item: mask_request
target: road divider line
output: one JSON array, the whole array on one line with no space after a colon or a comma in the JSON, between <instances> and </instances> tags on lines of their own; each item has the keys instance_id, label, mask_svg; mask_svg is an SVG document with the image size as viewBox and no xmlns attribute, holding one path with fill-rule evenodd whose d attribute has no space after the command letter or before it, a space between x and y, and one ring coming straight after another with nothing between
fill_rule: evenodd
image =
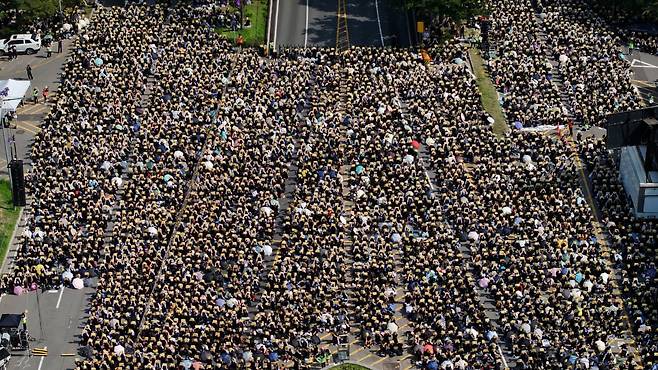
<instances>
[{"instance_id":1,"label":"road divider line","mask_svg":"<svg viewBox=\"0 0 658 370\"><path fill-rule=\"evenodd\" d=\"M273 4L270 0L269 5L268 25L267 30L266 45L266 49L268 52L269 55L270 40L271 36L272 11Z\"/></svg>"},{"instance_id":2,"label":"road divider line","mask_svg":"<svg viewBox=\"0 0 658 370\"><path fill-rule=\"evenodd\" d=\"M279 8L280 0L277 0L276 10L275 15L274 37L274 46L273 46L275 53L277 49L277 44L278 26Z\"/></svg>"},{"instance_id":3,"label":"road divider line","mask_svg":"<svg viewBox=\"0 0 658 370\"><path fill-rule=\"evenodd\" d=\"M38 368L38 370L41 370L43 365L43 362L45 357L41 357Z\"/></svg>"},{"instance_id":4,"label":"road divider line","mask_svg":"<svg viewBox=\"0 0 658 370\"><path fill-rule=\"evenodd\" d=\"M41 130L42 129L38 126L31 123L29 122L31 121L18 121L16 124L17 128L19 126L25 126L29 128L37 130Z\"/></svg>"},{"instance_id":5,"label":"road divider line","mask_svg":"<svg viewBox=\"0 0 658 370\"><path fill-rule=\"evenodd\" d=\"M17 125L16 128L17 129L21 129L25 131L27 131L35 135L38 134L38 131L35 131L28 127L24 127L24 126Z\"/></svg>"},{"instance_id":6,"label":"road divider line","mask_svg":"<svg viewBox=\"0 0 658 370\"><path fill-rule=\"evenodd\" d=\"M64 286L62 285L60 289L60 292L58 300L56 305L56 309L59 309L61 301L63 294Z\"/></svg>"},{"instance_id":7,"label":"road divider line","mask_svg":"<svg viewBox=\"0 0 658 370\"><path fill-rule=\"evenodd\" d=\"M377 15L378 28L379 30L382 47L384 47L385 46L384 41L381 24L380 17L379 9L378 4L378 0L374 0L375 2L376 15Z\"/></svg>"},{"instance_id":8,"label":"road divider line","mask_svg":"<svg viewBox=\"0 0 658 370\"><path fill-rule=\"evenodd\" d=\"M309 23L309 0L306 0L306 14L305 29L304 48L307 48L308 33Z\"/></svg>"}]
</instances>

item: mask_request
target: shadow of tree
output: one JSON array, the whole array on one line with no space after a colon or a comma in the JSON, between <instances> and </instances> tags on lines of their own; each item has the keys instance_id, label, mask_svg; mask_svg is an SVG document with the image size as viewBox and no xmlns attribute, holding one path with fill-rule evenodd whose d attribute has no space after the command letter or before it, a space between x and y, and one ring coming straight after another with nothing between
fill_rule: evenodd
<instances>
[{"instance_id":1,"label":"shadow of tree","mask_svg":"<svg viewBox=\"0 0 658 370\"><path fill-rule=\"evenodd\" d=\"M375 0L346 0L348 21L348 30L351 45L360 46L381 46L382 42L379 29L380 25L377 21L377 7L379 11L381 27L385 46L409 46L409 39L407 14L401 5L403 0L379 0L376 7ZM310 45L330 47L334 47L336 43L337 27L337 18L338 0L309 0L309 18L308 41ZM298 6L306 7L306 0L298 0ZM305 22L305 18L297 21Z\"/></svg>"}]
</instances>

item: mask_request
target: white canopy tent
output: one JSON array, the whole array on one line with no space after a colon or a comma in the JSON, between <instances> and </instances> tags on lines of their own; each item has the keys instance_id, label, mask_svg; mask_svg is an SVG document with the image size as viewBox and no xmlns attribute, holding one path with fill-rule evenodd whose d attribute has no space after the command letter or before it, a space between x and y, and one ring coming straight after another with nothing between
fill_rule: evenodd
<instances>
[{"instance_id":1,"label":"white canopy tent","mask_svg":"<svg viewBox=\"0 0 658 370\"><path fill-rule=\"evenodd\" d=\"M0 100L2 104L0 107L0 121L7 112L15 111L29 89L31 84L30 81L24 80L19 80L10 79L6 80L0 80ZM6 96L2 93L6 90L7 92Z\"/></svg>"}]
</instances>

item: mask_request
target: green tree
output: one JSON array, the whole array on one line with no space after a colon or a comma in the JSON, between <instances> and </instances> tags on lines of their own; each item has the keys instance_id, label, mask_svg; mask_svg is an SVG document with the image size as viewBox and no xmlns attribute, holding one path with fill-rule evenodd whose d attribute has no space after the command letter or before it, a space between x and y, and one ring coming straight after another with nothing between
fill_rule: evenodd
<instances>
[{"instance_id":1,"label":"green tree","mask_svg":"<svg viewBox=\"0 0 658 370\"><path fill-rule=\"evenodd\" d=\"M430 21L435 20L442 26L438 28L438 36L440 39L443 35L442 27L448 23L458 24L467 19L477 15L487 14L484 0L406 0L406 7L411 10L415 10L421 17Z\"/></svg>"},{"instance_id":2,"label":"green tree","mask_svg":"<svg viewBox=\"0 0 658 370\"><path fill-rule=\"evenodd\" d=\"M19 17L19 23L25 24L30 23L38 19L43 19L51 17L58 11L58 0L12 0L15 4L15 9L18 9Z\"/></svg>"},{"instance_id":3,"label":"green tree","mask_svg":"<svg viewBox=\"0 0 658 370\"><path fill-rule=\"evenodd\" d=\"M407 8L427 13L433 14L439 17L441 22L444 19L448 19L455 22L461 21L473 16L483 14L485 10L484 1L480 0L408 0L406 3Z\"/></svg>"}]
</instances>

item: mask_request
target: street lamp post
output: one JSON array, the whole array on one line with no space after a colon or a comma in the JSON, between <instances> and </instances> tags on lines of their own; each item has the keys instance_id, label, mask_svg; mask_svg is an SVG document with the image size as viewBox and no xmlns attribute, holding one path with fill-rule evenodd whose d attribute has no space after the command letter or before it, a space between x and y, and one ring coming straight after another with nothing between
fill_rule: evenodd
<instances>
[{"instance_id":1,"label":"street lamp post","mask_svg":"<svg viewBox=\"0 0 658 370\"><path fill-rule=\"evenodd\" d=\"M7 142L5 134L5 123L4 104L6 100L9 93L9 87L5 87L4 89L0 91L0 122L2 125L2 129L3 143L5 151L7 166L9 166L9 154L7 146Z\"/></svg>"}]
</instances>

